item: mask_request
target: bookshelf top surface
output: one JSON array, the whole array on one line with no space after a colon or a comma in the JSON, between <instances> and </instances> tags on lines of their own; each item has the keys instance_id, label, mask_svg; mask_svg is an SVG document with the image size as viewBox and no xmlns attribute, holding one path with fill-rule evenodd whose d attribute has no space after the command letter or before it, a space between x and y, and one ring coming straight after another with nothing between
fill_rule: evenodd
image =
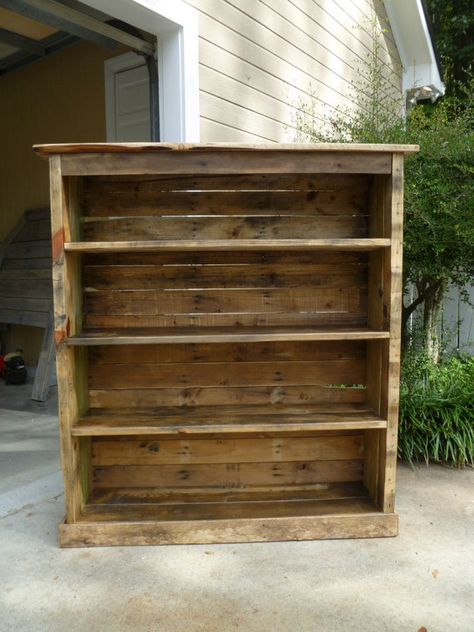
<instances>
[{"instance_id":1,"label":"bookshelf top surface","mask_svg":"<svg viewBox=\"0 0 474 632\"><path fill-rule=\"evenodd\" d=\"M398 144L371 144L331 143L281 144L277 143L265 144L210 143L80 143L68 143L64 144L46 144L34 145L33 149L42 156L47 157L52 154L110 153L138 153L161 152L202 152L236 151L269 152L281 151L288 152L343 152L392 153L414 153L420 150L418 145Z\"/></svg>"}]
</instances>

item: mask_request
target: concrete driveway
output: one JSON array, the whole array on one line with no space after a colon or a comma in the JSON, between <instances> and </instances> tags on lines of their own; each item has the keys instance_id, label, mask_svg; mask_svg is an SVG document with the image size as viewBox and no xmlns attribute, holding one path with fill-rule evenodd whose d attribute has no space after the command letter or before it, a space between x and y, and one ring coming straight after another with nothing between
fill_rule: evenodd
<instances>
[{"instance_id":1,"label":"concrete driveway","mask_svg":"<svg viewBox=\"0 0 474 632\"><path fill-rule=\"evenodd\" d=\"M30 387L6 387L0 384L0 631L30 632L116 632L132 630L136 632L222 632L241 630L248 632L420 632L474 632L474 470L399 466L398 512L401 518L401 535L395 539L223 545L144 547L60 550L57 545L57 525L63 518L63 497L58 452L56 405L54 395L46 406L28 401Z\"/></svg>"}]
</instances>

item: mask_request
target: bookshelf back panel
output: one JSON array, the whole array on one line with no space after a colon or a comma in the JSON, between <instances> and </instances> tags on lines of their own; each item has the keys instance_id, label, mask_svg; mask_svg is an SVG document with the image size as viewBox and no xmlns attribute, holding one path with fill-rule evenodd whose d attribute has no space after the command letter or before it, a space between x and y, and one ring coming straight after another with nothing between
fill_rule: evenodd
<instances>
[{"instance_id":1,"label":"bookshelf back panel","mask_svg":"<svg viewBox=\"0 0 474 632\"><path fill-rule=\"evenodd\" d=\"M120 241L165 239L293 239L352 238L368 236L369 194L370 177L365 174L320 174L305 176L297 174L283 174L278 178L273 175L260 174L252 176L188 176L172 179L158 176L140 177L85 177L83 181L82 211L83 215L82 237L88 241Z\"/></svg>"},{"instance_id":2,"label":"bookshelf back panel","mask_svg":"<svg viewBox=\"0 0 474 632\"><path fill-rule=\"evenodd\" d=\"M89 348L88 378L90 410L100 409L120 411L124 414L164 407L180 407L250 405L288 405L297 407L307 405L361 404L365 402L366 364L366 344L358 341L338 342L287 342L240 344L234 343L218 344L114 346Z\"/></svg>"},{"instance_id":3,"label":"bookshelf back panel","mask_svg":"<svg viewBox=\"0 0 474 632\"><path fill-rule=\"evenodd\" d=\"M84 297L83 311L85 329L208 326L269 326L288 325L363 326L367 325L368 278L367 253L336 252L296 253L265 253L245 252L227 252L166 254L162 253L123 253L92 255L84 255L83 270Z\"/></svg>"},{"instance_id":4,"label":"bookshelf back panel","mask_svg":"<svg viewBox=\"0 0 474 632\"><path fill-rule=\"evenodd\" d=\"M108 438L93 438L91 442L92 494L99 491L132 488L136 490L135 502L155 501L159 495L164 496L171 490L199 489L203 495L211 494L223 489L248 490L258 488L271 492L293 487L301 487L361 481L363 474L363 460L364 440L362 432L335 432L328 435L293 437L274 437L234 439L195 439L161 440L146 437Z\"/></svg>"}]
</instances>

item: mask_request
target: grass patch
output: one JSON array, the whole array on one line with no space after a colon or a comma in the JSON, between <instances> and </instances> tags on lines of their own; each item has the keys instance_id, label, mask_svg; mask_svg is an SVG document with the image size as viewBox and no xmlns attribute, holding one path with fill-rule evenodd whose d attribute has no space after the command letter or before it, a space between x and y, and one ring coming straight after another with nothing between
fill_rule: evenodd
<instances>
[{"instance_id":1,"label":"grass patch","mask_svg":"<svg viewBox=\"0 0 474 632\"><path fill-rule=\"evenodd\" d=\"M474 358L469 356L463 357L451 357L439 365L435 365L424 354L407 352L403 362L400 394L399 457L408 461L440 462L456 466L474 465Z\"/></svg>"}]
</instances>

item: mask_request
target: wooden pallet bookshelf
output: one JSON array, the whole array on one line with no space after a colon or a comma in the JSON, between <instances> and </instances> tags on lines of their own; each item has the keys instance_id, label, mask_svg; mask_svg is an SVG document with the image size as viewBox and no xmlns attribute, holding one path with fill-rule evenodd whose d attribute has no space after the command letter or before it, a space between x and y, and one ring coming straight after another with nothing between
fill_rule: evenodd
<instances>
[{"instance_id":1,"label":"wooden pallet bookshelf","mask_svg":"<svg viewBox=\"0 0 474 632\"><path fill-rule=\"evenodd\" d=\"M394 511L398 399L402 255L403 155L417 148L397 145L92 145L43 145L36 149L50 160L54 293L62 457L66 494L66 520L60 527L61 546L232 542L392 536L397 534L398 518Z\"/></svg>"}]
</instances>

